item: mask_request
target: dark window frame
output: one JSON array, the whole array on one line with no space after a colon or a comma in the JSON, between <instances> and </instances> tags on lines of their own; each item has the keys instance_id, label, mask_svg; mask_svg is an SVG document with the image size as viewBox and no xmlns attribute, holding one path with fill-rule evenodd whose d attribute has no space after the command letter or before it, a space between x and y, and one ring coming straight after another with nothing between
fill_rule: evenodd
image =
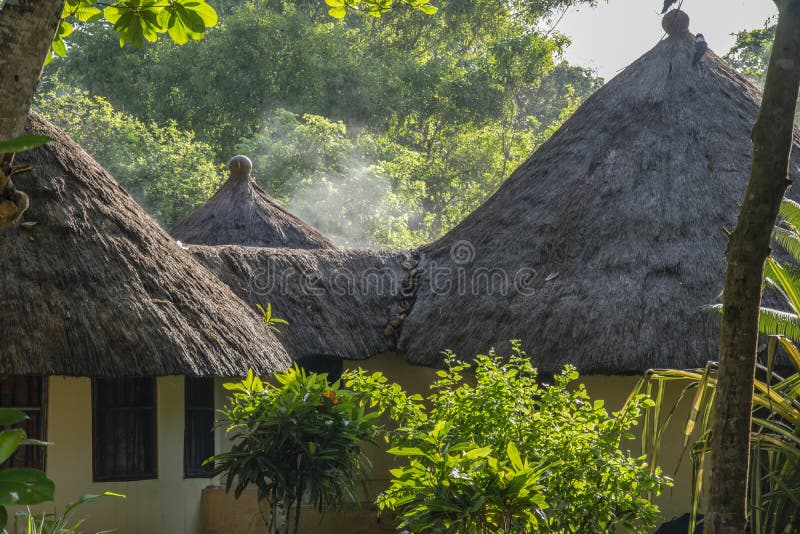
<instances>
[{"instance_id":1,"label":"dark window frame","mask_svg":"<svg viewBox=\"0 0 800 534\"><path fill-rule=\"evenodd\" d=\"M208 479L213 478L213 465L204 466L192 465L194 459L191 453L190 441L193 437L190 432L195 426L190 424L191 416L197 413L201 413L210 412L212 422L216 411L216 386L214 378L208 377L195 377L185 376L184 381L184 452L183 456L184 460L184 479ZM211 407L193 405L190 401L190 383L193 381L206 381L210 382L211 388ZM210 429L212 450L210 456L216 455L216 438L214 430Z\"/></svg>"},{"instance_id":2,"label":"dark window frame","mask_svg":"<svg viewBox=\"0 0 800 534\"><path fill-rule=\"evenodd\" d=\"M39 386L41 389L39 393L40 402L40 406L21 406L13 404L9 405L2 405L2 407L17 409L26 413L33 412L38 412L39 416L39 422L37 435L31 434L26 427L25 421L18 425L14 425L15 428L23 428L26 432L27 437L37 439L43 441L47 441L47 425L49 401L49 385L48 376L42 375L1 375L0 379L13 379L11 380L24 379L26 380L35 379L41 380ZM5 467L12 466L38 469L44 471L46 470L47 462L47 447L41 446L30 445L25 447L25 455L26 461L21 465L12 465L13 459L20 452L17 452L8 460L2 465ZM33 458L32 462L27 461L29 456Z\"/></svg>"},{"instance_id":3,"label":"dark window frame","mask_svg":"<svg viewBox=\"0 0 800 534\"><path fill-rule=\"evenodd\" d=\"M150 406L115 407L98 407L98 379L92 379L91 393L92 415L92 482L120 482L158 479L158 402L158 385L156 377L141 377L139 378L106 379L99 380L148 380L152 382L152 402ZM128 411L152 411L152 426L151 439L149 445L152 449L152 470L144 471L134 474L112 475L98 474L98 466L101 435L98 435L98 412L107 410Z\"/></svg>"}]
</instances>

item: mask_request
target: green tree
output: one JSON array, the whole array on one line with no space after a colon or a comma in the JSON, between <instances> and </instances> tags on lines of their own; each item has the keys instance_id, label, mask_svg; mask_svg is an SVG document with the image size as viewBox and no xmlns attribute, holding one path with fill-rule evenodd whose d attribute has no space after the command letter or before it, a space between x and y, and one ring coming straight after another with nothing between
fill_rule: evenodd
<instances>
[{"instance_id":1,"label":"green tree","mask_svg":"<svg viewBox=\"0 0 800 534\"><path fill-rule=\"evenodd\" d=\"M166 41L143 50L118 49L108 55L101 44L116 38L111 30L94 27L72 34L75 53L47 69L51 84L58 79L108 97L110 103L149 122L176 121L216 148L220 161L242 150L255 160L258 180L269 192L342 244L408 246L436 238L482 202L565 116L561 113L588 95L601 83L588 72L556 61L567 39L537 29L552 10L576 3L572 0L509 3L498 0L436 2L440 13L432 17L419 16L412 10L394 10L381 17L348 17L337 21L328 15L329 6L320 1L242 0L223 4L221 21L203 42L180 47ZM337 133L322 128L310 137L310 116L342 127ZM313 142L305 156L301 158L303 137ZM309 198L319 203L320 209L311 210ZM357 189L368 191L360 202ZM347 156L332 153L342 149Z\"/></svg>"},{"instance_id":2,"label":"green tree","mask_svg":"<svg viewBox=\"0 0 800 534\"><path fill-rule=\"evenodd\" d=\"M103 97L91 97L84 91L67 87L60 87L55 90L37 96L35 106L49 120L63 129L116 178L123 187L164 227L169 227L176 219L202 204L216 191L224 176L222 166L215 163L215 155L210 146L195 139L193 132L181 131L173 121L161 126L155 123L145 124L129 114L117 111Z\"/></svg>"}]
</instances>

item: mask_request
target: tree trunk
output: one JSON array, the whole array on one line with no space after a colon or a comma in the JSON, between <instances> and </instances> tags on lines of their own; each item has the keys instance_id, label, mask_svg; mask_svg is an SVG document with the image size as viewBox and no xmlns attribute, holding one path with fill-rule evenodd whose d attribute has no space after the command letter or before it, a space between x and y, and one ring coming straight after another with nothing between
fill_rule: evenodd
<instances>
[{"instance_id":1,"label":"tree trunk","mask_svg":"<svg viewBox=\"0 0 800 534\"><path fill-rule=\"evenodd\" d=\"M0 143L20 135L24 126L40 76L45 59L58 27L65 0L6 0L0 14Z\"/></svg>"},{"instance_id":2,"label":"tree trunk","mask_svg":"<svg viewBox=\"0 0 800 534\"><path fill-rule=\"evenodd\" d=\"M6 0L0 12L0 143L21 135L41 73L43 65L58 27L65 0ZM29 206L26 193L16 190L11 179L11 154L0 154L0 229L15 223Z\"/></svg>"},{"instance_id":3,"label":"tree trunk","mask_svg":"<svg viewBox=\"0 0 800 534\"><path fill-rule=\"evenodd\" d=\"M760 305L764 263L770 251L770 240L781 200L788 184L788 168L793 138L794 116L800 82L800 0L776 0L780 13L759 116L752 132L754 151L750 177L740 209L738 221L728 243L724 293L724 311L720 338L719 369L712 435L710 500L705 523L705 532L709 534L744 533L746 520L746 506L752 402L758 332L758 310Z\"/></svg>"}]
</instances>

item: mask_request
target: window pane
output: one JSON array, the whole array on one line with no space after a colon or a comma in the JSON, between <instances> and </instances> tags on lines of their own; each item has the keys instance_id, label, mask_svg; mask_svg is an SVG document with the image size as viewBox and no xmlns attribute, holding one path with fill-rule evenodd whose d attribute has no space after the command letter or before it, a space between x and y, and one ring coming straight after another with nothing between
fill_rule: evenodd
<instances>
[{"instance_id":1,"label":"window pane","mask_svg":"<svg viewBox=\"0 0 800 534\"><path fill-rule=\"evenodd\" d=\"M202 462L215 454L213 426L215 416L214 405L214 378L198 378L186 377L185 384L186 391L185 434L185 448L184 452L185 472L185 477L208 477L213 470L211 465L203 466Z\"/></svg>"},{"instance_id":2,"label":"window pane","mask_svg":"<svg viewBox=\"0 0 800 534\"><path fill-rule=\"evenodd\" d=\"M93 381L94 456L94 480L133 480L157 477L156 459L155 378L136 378L134 379L98 379Z\"/></svg>"}]
</instances>

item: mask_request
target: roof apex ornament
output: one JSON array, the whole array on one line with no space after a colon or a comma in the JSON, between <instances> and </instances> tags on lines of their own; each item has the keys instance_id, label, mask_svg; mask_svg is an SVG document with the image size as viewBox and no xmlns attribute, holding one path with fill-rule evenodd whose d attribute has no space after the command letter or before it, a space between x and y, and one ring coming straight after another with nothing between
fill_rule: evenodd
<instances>
[{"instance_id":1,"label":"roof apex ornament","mask_svg":"<svg viewBox=\"0 0 800 534\"><path fill-rule=\"evenodd\" d=\"M679 9L674 9L666 13L662 19L662 27L668 35L672 36L684 34L688 33L690 22L689 16L683 11Z\"/></svg>"},{"instance_id":2,"label":"roof apex ornament","mask_svg":"<svg viewBox=\"0 0 800 534\"><path fill-rule=\"evenodd\" d=\"M246 178L250 176L252 169L252 161L247 157L243 155L236 155L231 158L228 164L229 170L229 174L231 178Z\"/></svg>"}]
</instances>

